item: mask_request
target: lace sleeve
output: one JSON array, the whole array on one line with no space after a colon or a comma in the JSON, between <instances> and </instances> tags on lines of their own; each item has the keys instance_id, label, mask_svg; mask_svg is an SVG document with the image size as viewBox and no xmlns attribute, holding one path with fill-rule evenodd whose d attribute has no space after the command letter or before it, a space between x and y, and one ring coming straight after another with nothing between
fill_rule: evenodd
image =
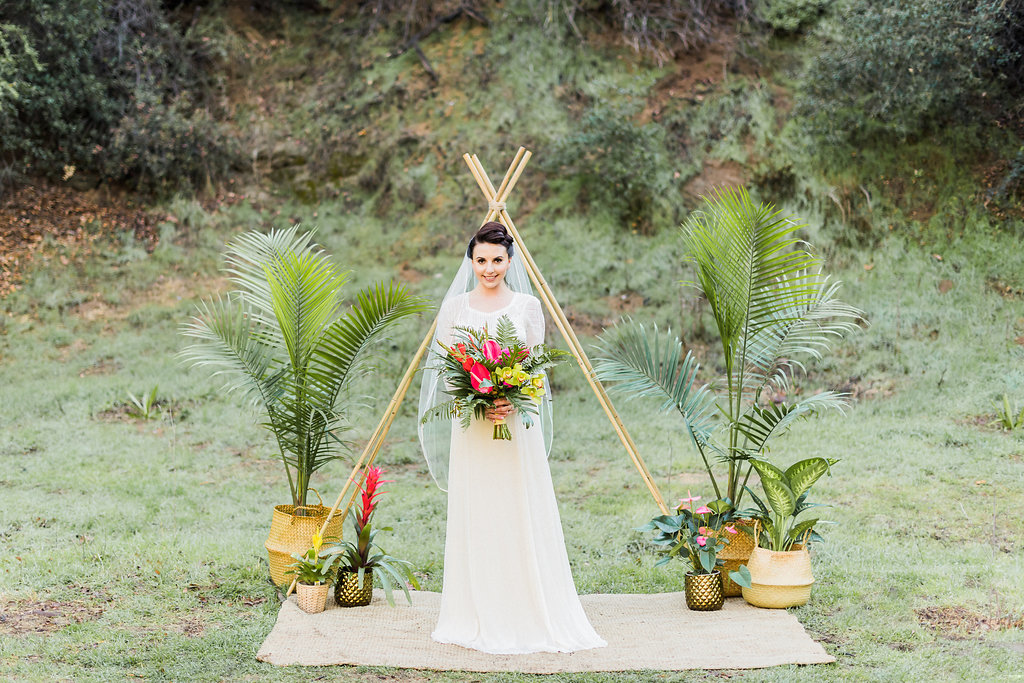
<instances>
[{"instance_id":1,"label":"lace sleeve","mask_svg":"<svg viewBox=\"0 0 1024 683\"><path fill-rule=\"evenodd\" d=\"M535 297L529 296L525 305L526 336L525 343L531 347L535 346L544 342L545 332L545 323L540 301Z\"/></svg>"}]
</instances>

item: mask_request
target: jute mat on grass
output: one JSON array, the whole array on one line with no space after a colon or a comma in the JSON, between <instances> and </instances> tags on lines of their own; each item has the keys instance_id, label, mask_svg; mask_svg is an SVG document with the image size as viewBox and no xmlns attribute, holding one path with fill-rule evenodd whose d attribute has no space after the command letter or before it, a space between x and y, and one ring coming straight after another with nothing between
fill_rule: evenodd
<instances>
[{"instance_id":1,"label":"jute mat on grass","mask_svg":"<svg viewBox=\"0 0 1024 683\"><path fill-rule=\"evenodd\" d=\"M401 594L396 595L396 607L389 607L381 591L377 589L371 606L359 608L337 608L331 603L323 613L310 616L299 609L293 596L282 605L277 622L256 656L258 660L278 665L319 665L340 664L386 666L418 669L540 673L643 670L728 669L758 668L784 664L830 663L836 660L810 638L794 615L782 610L757 609L738 599L728 599L722 611L697 612L686 609L684 593L642 594L597 594L581 596L582 604L595 629L608 643L607 647L570 653L542 653L523 655L492 655L430 640L440 606L440 593L413 591L413 605L408 605Z\"/></svg>"}]
</instances>

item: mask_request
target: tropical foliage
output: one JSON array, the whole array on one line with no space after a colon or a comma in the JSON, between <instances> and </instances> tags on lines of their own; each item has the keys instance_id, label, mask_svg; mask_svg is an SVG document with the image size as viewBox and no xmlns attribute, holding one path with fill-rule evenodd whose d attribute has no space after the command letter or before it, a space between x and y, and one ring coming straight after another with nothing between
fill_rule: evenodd
<instances>
[{"instance_id":1,"label":"tropical foliage","mask_svg":"<svg viewBox=\"0 0 1024 683\"><path fill-rule=\"evenodd\" d=\"M367 475L362 490L359 512L351 517L355 532L355 541L344 539L334 543L325 551L332 560L337 558L339 571L357 572L359 588L375 575L379 578L386 594L389 604L394 605L393 586L397 585L403 590L407 599L412 604L407 583L419 589L418 581L412 571L412 563L389 556L376 542L375 538L380 531L391 531L391 527L372 528L371 520L377 509L378 497L385 493L379 486L389 481L381 479L382 470L378 466L367 469Z\"/></svg>"},{"instance_id":2,"label":"tropical foliage","mask_svg":"<svg viewBox=\"0 0 1024 683\"><path fill-rule=\"evenodd\" d=\"M298 583L302 583L311 585L329 582L332 566L336 557L324 553L323 538L319 531L315 531L312 540L312 546L303 553L293 553L292 557L296 560L285 573L294 575Z\"/></svg>"},{"instance_id":3,"label":"tropical foliage","mask_svg":"<svg viewBox=\"0 0 1024 683\"><path fill-rule=\"evenodd\" d=\"M656 531L653 542L663 554L654 565L658 567L669 562L675 557L689 561L692 574L709 574L724 563L717 555L729 542L729 537L738 533L733 525L727 523L729 509L719 501L693 509L691 505L701 497L688 495L680 501L675 515L660 515L637 531Z\"/></svg>"},{"instance_id":4,"label":"tropical foliage","mask_svg":"<svg viewBox=\"0 0 1024 683\"><path fill-rule=\"evenodd\" d=\"M797 419L845 406L845 396L827 390L799 400L788 399L789 377L805 368L801 359L820 359L833 343L857 327L861 312L835 299L839 286L819 271L820 264L795 235L802 226L765 204L755 205L745 190L723 190L706 200L704 211L693 214L682 227L682 236L698 279L693 284L707 300L721 341L725 372L717 384L723 389L717 393L707 384L698 385L699 365L678 339L629 320L603 334L595 366L598 377L629 398L653 396L663 399L662 410L675 409L682 417L685 431L701 458L717 497L734 509L738 507L752 470L751 459L764 456L772 439L785 432ZM718 460L728 466L723 488L716 476L711 462Z\"/></svg>"},{"instance_id":5,"label":"tropical foliage","mask_svg":"<svg viewBox=\"0 0 1024 683\"><path fill-rule=\"evenodd\" d=\"M806 502L807 494L814 483L825 473L831 474L830 468L839 460L814 457L796 462L784 472L767 461L756 459L749 461L758 473L768 506L752 491L748 490L758 509L744 511L743 516L753 519L760 528L758 541L761 547L776 551L789 551L794 544L822 540L813 528L819 522L818 518L797 520L804 511L821 505Z\"/></svg>"},{"instance_id":6,"label":"tropical foliage","mask_svg":"<svg viewBox=\"0 0 1024 683\"><path fill-rule=\"evenodd\" d=\"M403 286L378 284L357 292L355 306L343 313L342 291L349 274L338 270L328 255L312 244L312 232L299 234L297 225L291 229L243 233L227 246L227 272L238 289L200 304L196 315L181 331L197 341L183 350L182 359L194 366L207 367L229 378L228 389L245 391L267 418L264 425L275 435L295 506L304 506L312 474L347 451L342 437L345 402L342 390L357 373L367 368L368 352L398 320L421 312L426 306L424 300L410 295Z\"/></svg>"}]
</instances>

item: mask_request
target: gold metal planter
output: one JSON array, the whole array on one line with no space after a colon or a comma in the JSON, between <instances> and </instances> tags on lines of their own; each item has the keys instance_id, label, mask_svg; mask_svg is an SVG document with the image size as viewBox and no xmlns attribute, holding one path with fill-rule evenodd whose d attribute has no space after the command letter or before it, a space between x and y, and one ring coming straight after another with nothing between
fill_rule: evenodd
<instances>
[{"instance_id":1,"label":"gold metal planter","mask_svg":"<svg viewBox=\"0 0 1024 683\"><path fill-rule=\"evenodd\" d=\"M698 574L686 573L685 578L685 593L687 606L690 610L701 611L714 611L722 608L724 600L721 571L716 571L710 574Z\"/></svg>"},{"instance_id":2,"label":"gold metal planter","mask_svg":"<svg viewBox=\"0 0 1024 683\"><path fill-rule=\"evenodd\" d=\"M373 570L365 570L363 580L363 586L360 588L358 572L340 569L335 587L335 603L342 607L352 607L369 605L373 596Z\"/></svg>"}]
</instances>

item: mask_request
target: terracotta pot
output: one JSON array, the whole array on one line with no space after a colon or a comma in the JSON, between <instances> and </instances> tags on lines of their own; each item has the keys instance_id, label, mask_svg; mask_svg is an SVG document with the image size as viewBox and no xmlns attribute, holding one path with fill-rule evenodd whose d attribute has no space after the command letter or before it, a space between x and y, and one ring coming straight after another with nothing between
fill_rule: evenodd
<instances>
[{"instance_id":1,"label":"terracotta pot","mask_svg":"<svg viewBox=\"0 0 1024 683\"><path fill-rule=\"evenodd\" d=\"M331 508L320 505L298 507L291 505L278 505L274 509L269 536L265 544L267 550L271 577L276 585L286 587L291 583L292 575L285 573L295 561L291 553L303 553L311 547L313 534L319 531ZM325 533L325 540L340 540L342 536L343 520L340 514L336 513Z\"/></svg>"},{"instance_id":2,"label":"terracotta pot","mask_svg":"<svg viewBox=\"0 0 1024 683\"><path fill-rule=\"evenodd\" d=\"M373 570L364 570L363 584L360 588L358 572L348 569L339 570L334 594L336 604L342 607L353 607L370 605L373 595Z\"/></svg>"},{"instance_id":3,"label":"terracotta pot","mask_svg":"<svg viewBox=\"0 0 1024 683\"><path fill-rule=\"evenodd\" d=\"M721 609L724 603L724 597L722 587L722 573L717 570L709 574L700 574L686 573L685 578L685 594L687 606L690 610L701 611L712 611Z\"/></svg>"},{"instance_id":4,"label":"terracotta pot","mask_svg":"<svg viewBox=\"0 0 1024 683\"><path fill-rule=\"evenodd\" d=\"M301 583L297 583L296 589L298 606L304 611L311 614L319 613L324 611L330 586L328 583L307 584Z\"/></svg>"},{"instance_id":5,"label":"terracotta pot","mask_svg":"<svg viewBox=\"0 0 1024 683\"><path fill-rule=\"evenodd\" d=\"M757 607L774 608L783 608L804 605L808 600L814 579L811 569L810 556L806 548L782 552L768 550L759 547L754 549L747 564L751 577L751 588L742 588L742 595L747 602Z\"/></svg>"},{"instance_id":6,"label":"terracotta pot","mask_svg":"<svg viewBox=\"0 0 1024 683\"><path fill-rule=\"evenodd\" d=\"M738 570L741 565L746 565L755 546L753 534L755 530L753 520L740 520L733 522L738 533L734 535L729 535L730 542L716 556L725 562L718 568L722 575L723 593L725 597L737 597L741 595L741 587L729 578L729 572ZM746 527L752 533L747 533L742 527Z\"/></svg>"}]
</instances>

